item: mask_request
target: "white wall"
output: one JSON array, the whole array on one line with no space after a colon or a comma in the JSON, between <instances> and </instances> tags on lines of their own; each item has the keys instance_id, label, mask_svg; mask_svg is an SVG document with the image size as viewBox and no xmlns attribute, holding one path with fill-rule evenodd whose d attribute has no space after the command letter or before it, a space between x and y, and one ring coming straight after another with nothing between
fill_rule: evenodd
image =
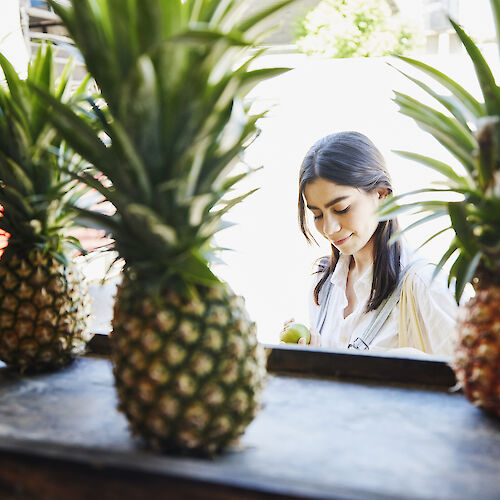
<instances>
[{"instance_id":1,"label":"white wall","mask_svg":"<svg viewBox=\"0 0 500 500\"><path fill-rule=\"evenodd\" d=\"M0 52L9 60L16 70L22 77L26 76L28 63L28 53L21 28L19 9L19 0L0 0ZM0 79L3 79L3 74L0 69Z\"/></svg>"},{"instance_id":2,"label":"white wall","mask_svg":"<svg viewBox=\"0 0 500 500\"><path fill-rule=\"evenodd\" d=\"M490 4L490 0L459 0L460 17L460 21L467 33L476 40L481 41L487 41L494 40L496 36L495 32L495 28L492 11Z\"/></svg>"}]
</instances>

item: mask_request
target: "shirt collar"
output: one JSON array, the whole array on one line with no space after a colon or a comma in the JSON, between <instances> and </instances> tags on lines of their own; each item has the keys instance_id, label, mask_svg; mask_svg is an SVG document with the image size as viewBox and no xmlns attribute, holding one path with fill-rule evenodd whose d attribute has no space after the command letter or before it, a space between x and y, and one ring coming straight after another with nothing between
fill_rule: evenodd
<instances>
[{"instance_id":1,"label":"shirt collar","mask_svg":"<svg viewBox=\"0 0 500 500\"><path fill-rule=\"evenodd\" d=\"M349 267L350 255L340 254L339 258L330 279L333 284L341 287L345 289Z\"/></svg>"},{"instance_id":2,"label":"shirt collar","mask_svg":"<svg viewBox=\"0 0 500 500\"><path fill-rule=\"evenodd\" d=\"M351 257L350 255L340 254L339 259L330 279L332 284L340 287L345 290ZM358 298L368 296L371 290L373 270L373 264L371 264L357 280L354 286L354 290Z\"/></svg>"},{"instance_id":3,"label":"shirt collar","mask_svg":"<svg viewBox=\"0 0 500 500\"><path fill-rule=\"evenodd\" d=\"M368 296L371 290L373 278L373 264L371 264L363 273L357 280L354 285L354 289L357 297L361 297Z\"/></svg>"}]
</instances>

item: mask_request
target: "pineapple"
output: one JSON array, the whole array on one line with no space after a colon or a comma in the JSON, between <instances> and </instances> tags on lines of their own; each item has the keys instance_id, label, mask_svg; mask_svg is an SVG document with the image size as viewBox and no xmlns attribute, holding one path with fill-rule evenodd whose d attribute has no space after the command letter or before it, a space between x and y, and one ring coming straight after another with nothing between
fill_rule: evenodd
<instances>
[{"instance_id":1,"label":"pineapple","mask_svg":"<svg viewBox=\"0 0 500 500\"><path fill-rule=\"evenodd\" d=\"M69 63L56 86L54 81L52 49L43 45L30 65L26 81L20 80L9 62L0 54L0 63L7 81L7 88L0 87L0 203L3 207L0 228L10 235L7 247L0 261L0 360L22 371L55 368L66 364L83 351L90 336L86 330L89 305L86 286L79 271L70 259L70 253L79 242L67 234L76 215L65 201L71 198L75 202L87 189L77 185L70 172L64 172L60 167L62 156L70 154L47 121L46 106L29 85L36 84L44 88L57 99L66 99L70 68Z\"/></svg>"},{"instance_id":2,"label":"pineapple","mask_svg":"<svg viewBox=\"0 0 500 500\"><path fill-rule=\"evenodd\" d=\"M121 409L127 415L134 433L144 436L152 446L169 450L192 450L211 454L222 449L243 432L257 412L266 372L263 348L257 342L255 324L251 322L241 300L226 287L216 286L197 286L197 297L185 297L170 286L164 286L160 295L144 294L147 285L126 276L118 291L113 324L113 353L114 371Z\"/></svg>"},{"instance_id":3,"label":"pineapple","mask_svg":"<svg viewBox=\"0 0 500 500\"><path fill-rule=\"evenodd\" d=\"M473 63L484 99L480 102L450 78L437 70L421 62L400 56L401 60L422 71L448 90L450 95L441 95L426 84L408 75L410 79L440 103L443 109L437 110L419 102L407 95L396 93L395 99L402 113L413 118L425 130L430 133L454 155L461 167L457 168L421 154L399 151L401 155L421 163L443 174L446 180L443 187L423 190L432 197L411 203L400 203L401 197L418 192L406 193L389 201L382 211L382 216L408 210L425 215L416 224L444 216L449 216L447 227L433 235L431 239L446 230L454 230L454 237L449 248L442 257L435 272L452 258L449 280L455 278L455 295L458 303L468 282L475 288L475 296L459 308L458 339L452 364L459 383L469 400L487 411L500 416L500 115L500 90L480 50L459 25L449 19ZM440 192L460 194L461 201L446 201L440 197ZM491 0L493 11L500 28L500 0Z\"/></svg>"},{"instance_id":4,"label":"pineapple","mask_svg":"<svg viewBox=\"0 0 500 500\"><path fill-rule=\"evenodd\" d=\"M123 280L117 291L111 339L113 368L120 408L127 416L132 430L156 449L213 455L238 439L257 412L266 374L264 348L257 342L256 327L247 314L242 299L210 271L217 252L212 236L229 224L222 217L253 191L239 196L227 194L253 170L242 166L240 155L256 135L258 115L252 115L244 96L260 81L286 71L282 68L250 69L250 64L263 51L256 48L257 37L262 35L261 21L291 2L283 1L251 16L242 17L243 0L156 0L124 2L116 0L77 0L67 6L50 1L78 46L107 106L93 105L109 143L65 106L46 96L47 103L53 106L52 122L71 145L103 174L108 186L83 173L80 178L105 196L117 209L113 216L81 211L83 215L109 232L124 263ZM241 170L232 175L235 165Z\"/></svg>"}]
</instances>

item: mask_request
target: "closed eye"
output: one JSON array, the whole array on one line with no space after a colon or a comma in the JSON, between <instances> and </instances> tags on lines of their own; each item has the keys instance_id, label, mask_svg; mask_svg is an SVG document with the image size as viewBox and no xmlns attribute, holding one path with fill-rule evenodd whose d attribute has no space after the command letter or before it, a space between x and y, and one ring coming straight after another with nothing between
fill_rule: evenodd
<instances>
[{"instance_id":1,"label":"closed eye","mask_svg":"<svg viewBox=\"0 0 500 500\"><path fill-rule=\"evenodd\" d=\"M347 212L350 208L350 206L347 206L345 209L341 210L332 210L337 214L343 214ZM319 214L314 216L314 220L319 220L321 217L322 219L322 214Z\"/></svg>"},{"instance_id":2,"label":"closed eye","mask_svg":"<svg viewBox=\"0 0 500 500\"><path fill-rule=\"evenodd\" d=\"M349 210L350 206L347 206L345 209L341 210L335 210L333 211L337 214L343 214L347 212Z\"/></svg>"}]
</instances>

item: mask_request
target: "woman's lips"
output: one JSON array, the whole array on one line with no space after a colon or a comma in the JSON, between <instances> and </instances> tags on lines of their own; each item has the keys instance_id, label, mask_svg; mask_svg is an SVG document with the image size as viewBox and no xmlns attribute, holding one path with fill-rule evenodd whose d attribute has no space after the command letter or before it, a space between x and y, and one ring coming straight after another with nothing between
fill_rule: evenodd
<instances>
[{"instance_id":1,"label":"woman's lips","mask_svg":"<svg viewBox=\"0 0 500 500\"><path fill-rule=\"evenodd\" d=\"M333 244L336 246L342 245L343 244L349 240L352 235L352 234L342 239L334 241Z\"/></svg>"}]
</instances>

